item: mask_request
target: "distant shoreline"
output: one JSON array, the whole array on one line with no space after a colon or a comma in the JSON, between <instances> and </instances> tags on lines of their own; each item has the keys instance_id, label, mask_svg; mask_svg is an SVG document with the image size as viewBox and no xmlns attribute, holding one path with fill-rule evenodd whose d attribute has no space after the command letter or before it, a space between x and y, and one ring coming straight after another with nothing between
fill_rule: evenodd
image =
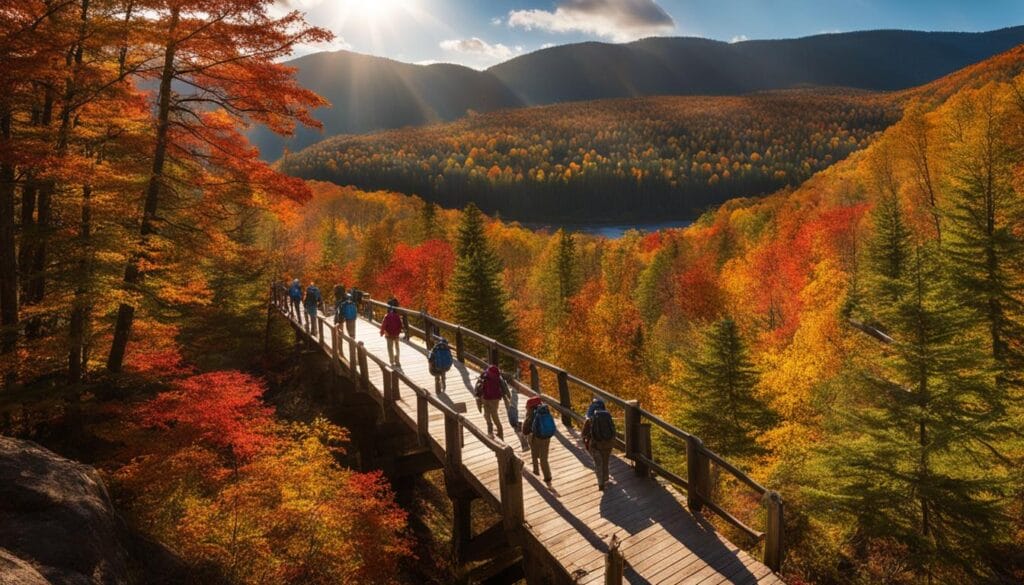
<instances>
[{"instance_id":1,"label":"distant shoreline","mask_svg":"<svg viewBox=\"0 0 1024 585\"><path fill-rule=\"evenodd\" d=\"M628 231L633 229L643 232L652 232L664 229L674 229L686 227L692 224L694 220L670 220L672 221L649 222L582 222L578 223L570 222L519 222L523 227L533 230L542 230L555 231L560 228L573 232L599 236L611 239L621 238Z\"/></svg>"}]
</instances>

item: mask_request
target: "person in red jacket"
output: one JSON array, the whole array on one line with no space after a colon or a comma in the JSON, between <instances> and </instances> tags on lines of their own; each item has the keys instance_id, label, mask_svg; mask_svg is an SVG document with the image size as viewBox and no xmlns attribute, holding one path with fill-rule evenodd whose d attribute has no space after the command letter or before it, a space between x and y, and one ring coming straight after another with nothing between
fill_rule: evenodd
<instances>
[{"instance_id":1,"label":"person in red jacket","mask_svg":"<svg viewBox=\"0 0 1024 585\"><path fill-rule=\"evenodd\" d=\"M401 365L399 359L400 336L403 330L402 319L393 307L389 307L388 311L381 323L380 334L386 337L389 360L392 367Z\"/></svg>"},{"instance_id":2,"label":"person in red jacket","mask_svg":"<svg viewBox=\"0 0 1024 585\"><path fill-rule=\"evenodd\" d=\"M495 429L499 438L503 440L503 429L499 414L499 403L504 401L506 408L509 404L509 391L497 365L490 365L486 371L482 374L476 385L476 395L478 402L478 409L482 405L489 436L493 436Z\"/></svg>"}]
</instances>

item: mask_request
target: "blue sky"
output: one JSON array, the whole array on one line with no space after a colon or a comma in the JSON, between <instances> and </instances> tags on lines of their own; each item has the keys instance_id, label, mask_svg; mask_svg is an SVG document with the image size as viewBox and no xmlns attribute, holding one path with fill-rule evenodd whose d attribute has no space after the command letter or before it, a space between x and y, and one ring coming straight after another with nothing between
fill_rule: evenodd
<instances>
[{"instance_id":1,"label":"blue sky","mask_svg":"<svg viewBox=\"0 0 1024 585\"><path fill-rule=\"evenodd\" d=\"M342 48L414 63L453 62L479 69L546 46L590 40L622 42L648 36L698 36L726 41L797 37L821 33L883 28L926 30L982 31L1024 24L1024 0L537 0L278 0L279 4L304 11L310 22L330 29L338 36L334 43L314 50Z\"/></svg>"}]
</instances>

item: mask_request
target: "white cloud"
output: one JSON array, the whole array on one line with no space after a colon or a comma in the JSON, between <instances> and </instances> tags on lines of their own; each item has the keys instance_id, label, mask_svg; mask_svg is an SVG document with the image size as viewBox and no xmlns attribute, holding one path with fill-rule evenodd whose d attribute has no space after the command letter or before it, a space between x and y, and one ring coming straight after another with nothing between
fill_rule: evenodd
<instances>
[{"instance_id":1,"label":"white cloud","mask_svg":"<svg viewBox=\"0 0 1024 585\"><path fill-rule=\"evenodd\" d=\"M503 21L501 17L495 17L490 20L490 24L497 26L502 25Z\"/></svg>"},{"instance_id":2,"label":"white cloud","mask_svg":"<svg viewBox=\"0 0 1024 585\"><path fill-rule=\"evenodd\" d=\"M547 43L543 43L540 48L543 49L545 49L550 48L555 46L555 43L551 43L549 42Z\"/></svg>"},{"instance_id":3,"label":"white cloud","mask_svg":"<svg viewBox=\"0 0 1024 585\"><path fill-rule=\"evenodd\" d=\"M737 35L732 37L729 42L732 43L736 43L745 41L749 40L747 36L740 34L742 35Z\"/></svg>"},{"instance_id":4,"label":"white cloud","mask_svg":"<svg viewBox=\"0 0 1024 585\"><path fill-rule=\"evenodd\" d=\"M482 58L492 62L498 62L506 60L514 56L518 52L522 52L522 47L518 46L513 49L501 43L491 44L477 37L473 37L468 39L461 39L445 40L440 42L440 47L446 51L458 52L471 55L477 57L479 61Z\"/></svg>"},{"instance_id":5,"label":"white cloud","mask_svg":"<svg viewBox=\"0 0 1024 585\"><path fill-rule=\"evenodd\" d=\"M510 11L507 22L510 27L531 30L536 29L559 33L580 32L608 38L618 42L624 42L647 36L669 32L675 29L675 20L654 0L562 0L553 11L535 9Z\"/></svg>"}]
</instances>

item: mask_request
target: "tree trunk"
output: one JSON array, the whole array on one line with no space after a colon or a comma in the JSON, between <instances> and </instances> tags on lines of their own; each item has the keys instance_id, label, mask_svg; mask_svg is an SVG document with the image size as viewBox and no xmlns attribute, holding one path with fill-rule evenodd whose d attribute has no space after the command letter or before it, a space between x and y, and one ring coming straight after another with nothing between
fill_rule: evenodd
<instances>
[{"instance_id":1,"label":"tree trunk","mask_svg":"<svg viewBox=\"0 0 1024 585\"><path fill-rule=\"evenodd\" d=\"M89 304L88 293L92 276L91 263L91 185L84 185L82 189L82 205L79 250L81 254L75 276L76 286L70 321L68 378L70 383L75 384L83 381L85 366L85 352L89 313Z\"/></svg>"},{"instance_id":2,"label":"tree trunk","mask_svg":"<svg viewBox=\"0 0 1024 585\"><path fill-rule=\"evenodd\" d=\"M14 231L14 166L5 161L0 163L0 358L16 354L19 320L18 271ZM6 105L0 114L0 139L4 143L10 143L12 116L10 110ZM15 382L17 369L13 364L7 370L4 383L8 387Z\"/></svg>"},{"instance_id":3,"label":"tree trunk","mask_svg":"<svg viewBox=\"0 0 1024 585\"><path fill-rule=\"evenodd\" d=\"M136 290L141 282L143 275L140 269L140 262L147 249L149 236L156 232L156 220L168 141L171 93L171 86L175 71L174 66L176 47L176 42L173 37L179 18L178 8L173 8L171 14L171 18L158 97L158 121L151 175L145 195L144 211L140 229L140 240L137 251L131 256L126 266L123 280L126 290ZM136 308L128 303L122 303L119 307L117 319L115 324L113 341L107 363L107 370L116 373L121 371Z\"/></svg>"}]
</instances>

